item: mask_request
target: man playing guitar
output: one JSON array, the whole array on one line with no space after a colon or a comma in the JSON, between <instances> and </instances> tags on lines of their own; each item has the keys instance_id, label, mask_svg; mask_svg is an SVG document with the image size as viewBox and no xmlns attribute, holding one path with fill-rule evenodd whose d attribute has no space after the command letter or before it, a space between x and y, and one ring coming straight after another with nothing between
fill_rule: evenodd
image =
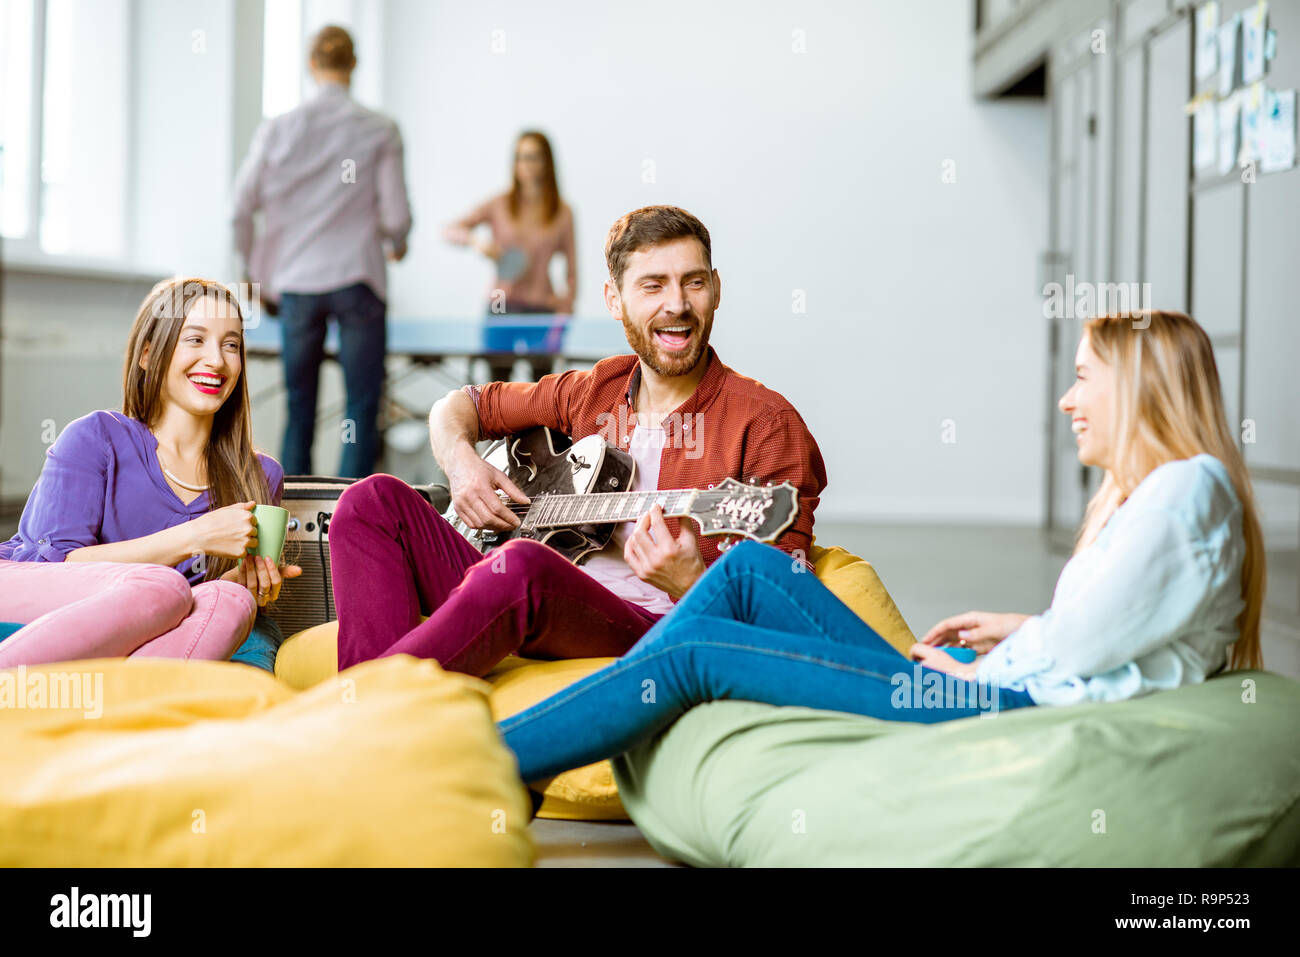
<instances>
[{"instance_id":1,"label":"man playing guitar","mask_svg":"<svg viewBox=\"0 0 1300 957\"><path fill-rule=\"evenodd\" d=\"M605 305L622 323L634 354L606 358L589 370L546 375L538 383L496 382L452 392L433 407L429 422L433 455L448 476L456 515L474 529L514 530L520 519L504 499L526 504L529 498L506 474L480 458L474 443L544 426L577 440L597 433L636 460L636 489L705 489L727 478L792 484L798 492L798 515L776 544L796 561L805 560L812 540L813 514L826 481L822 455L801 417L783 396L725 366L708 343L721 290L707 229L696 217L677 207L657 206L635 210L616 221L606 240ZM351 486L341 497L330 525L331 565L339 629L339 669L368 659L403 653L436 659L447 669L481 676L510 653L538 659L623 655L688 590L720 553L714 538L697 539L689 523L666 517L658 505L617 529L608 545L578 566L538 540L513 539L483 555L411 488L393 476L374 475Z\"/></svg>"}]
</instances>

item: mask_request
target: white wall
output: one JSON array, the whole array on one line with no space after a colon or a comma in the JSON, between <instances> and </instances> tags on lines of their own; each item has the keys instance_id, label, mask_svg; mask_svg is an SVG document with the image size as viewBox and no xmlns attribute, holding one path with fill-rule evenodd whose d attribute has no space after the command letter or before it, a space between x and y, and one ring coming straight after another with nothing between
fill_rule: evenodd
<instances>
[{"instance_id":1,"label":"white wall","mask_svg":"<svg viewBox=\"0 0 1300 957\"><path fill-rule=\"evenodd\" d=\"M183 4L158 0L136 0L135 145L132 186L135 203L133 246L136 262L148 268L232 280L229 217L225 208L235 171L233 149L235 72L241 52L237 49L233 0L187 0ZM260 70L260 49L247 68Z\"/></svg>"},{"instance_id":2,"label":"white wall","mask_svg":"<svg viewBox=\"0 0 1300 957\"><path fill-rule=\"evenodd\" d=\"M6 269L3 290L4 335L3 374L0 378L0 499L22 501L32 488L44 463L46 450L67 423L96 408L121 408L123 352L130 325L153 282L148 278L80 278Z\"/></svg>"},{"instance_id":3,"label":"white wall","mask_svg":"<svg viewBox=\"0 0 1300 957\"><path fill-rule=\"evenodd\" d=\"M666 0L649 9L582 0L555 5L387 0L384 107L402 123L415 222L409 260L392 270L391 310L397 315L475 315L492 273L474 254L439 241L440 226L507 184L513 138L522 128L538 126L552 137L563 191L578 215L579 314L602 315L603 235L619 214L648 203L673 203L693 211L710 230L724 291L713 340L724 362L784 393L800 409L822 447L831 481L819 515L842 517L1036 521L1041 517L1046 343L1035 261L1046 234L1047 114L1042 103L975 104L970 95L970 5L964 0L936 0L919 6L879 0L814 4ZM807 313L792 313L794 290L806 291ZM955 160L956 183L941 182L944 161ZM943 420L955 423L956 443L942 442ZM642 180L645 162L654 162L654 183ZM792 52L801 30L806 52Z\"/></svg>"}]
</instances>

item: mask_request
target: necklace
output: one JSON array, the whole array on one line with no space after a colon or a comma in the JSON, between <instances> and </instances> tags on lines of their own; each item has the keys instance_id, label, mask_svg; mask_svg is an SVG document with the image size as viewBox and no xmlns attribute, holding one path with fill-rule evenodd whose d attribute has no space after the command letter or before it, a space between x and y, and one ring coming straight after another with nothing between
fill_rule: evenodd
<instances>
[{"instance_id":1,"label":"necklace","mask_svg":"<svg viewBox=\"0 0 1300 957\"><path fill-rule=\"evenodd\" d=\"M184 482L168 470L159 453L158 458L159 463L165 476L178 485L190 491L203 492L209 489L209 485L194 485Z\"/></svg>"}]
</instances>

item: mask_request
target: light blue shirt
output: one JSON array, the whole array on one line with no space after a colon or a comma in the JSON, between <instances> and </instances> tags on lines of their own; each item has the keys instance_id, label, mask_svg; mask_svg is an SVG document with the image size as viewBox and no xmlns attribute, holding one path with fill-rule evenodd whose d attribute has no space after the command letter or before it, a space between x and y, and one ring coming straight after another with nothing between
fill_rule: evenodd
<instances>
[{"instance_id":1,"label":"light blue shirt","mask_svg":"<svg viewBox=\"0 0 1300 957\"><path fill-rule=\"evenodd\" d=\"M1027 692L1037 704L1068 705L1086 701L1114 701L1201 681L1225 667L1228 647L1238 638L1237 618L1243 609L1241 571L1245 551L1241 507L1225 467L1214 457L1203 453L1190 459L1169 462L1152 471L1110 518L1093 543L1073 556L1059 578L1049 610L1028 619L978 663L977 678Z\"/></svg>"}]
</instances>

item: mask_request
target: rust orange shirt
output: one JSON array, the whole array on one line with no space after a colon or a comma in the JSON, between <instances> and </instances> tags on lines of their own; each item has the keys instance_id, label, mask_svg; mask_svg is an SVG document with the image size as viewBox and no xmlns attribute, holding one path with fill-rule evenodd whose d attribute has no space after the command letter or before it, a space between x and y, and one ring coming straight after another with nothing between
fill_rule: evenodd
<instances>
[{"instance_id":1,"label":"rust orange shirt","mask_svg":"<svg viewBox=\"0 0 1300 957\"><path fill-rule=\"evenodd\" d=\"M692 396L662 421L666 442L661 456L658 489L702 489L730 477L746 482L789 482L797 489L799 509L796 520L776 544L783 550L806 560L813 533L814 512L827 480L819 447L795 408L778 393L724 365L710 345L706 358L709 366ZM602 360L589 370L546 375L538 383L498 382L463 388L476 404L481 438L496 438L537 426L548 426L577 440L597 433L626 451L634 428L632 406L640 385L640 366L636 355L621 355ZM717 537L699 536L700 551L707 566L719 556ZM669 518L665 522L675 536L679 531L679 520Z\"/></svg>"}]
</instances>

